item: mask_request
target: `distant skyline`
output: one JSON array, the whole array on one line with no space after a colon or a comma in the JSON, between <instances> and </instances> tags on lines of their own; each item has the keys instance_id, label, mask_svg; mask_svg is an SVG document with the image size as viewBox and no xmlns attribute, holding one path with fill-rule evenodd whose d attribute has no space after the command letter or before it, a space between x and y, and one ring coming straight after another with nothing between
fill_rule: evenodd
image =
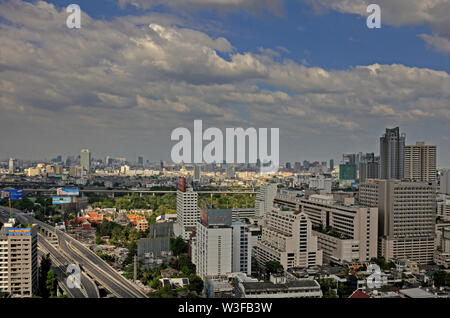
<instances>
[{"instance_id":1,"label":"distant skyline","mask_svg":"<svg viewBox=\"0 0 450 318\"><path fill-rule=\"evenodd\" d=\"M179 126L193 130L193 120L202 119L205 127L280 128L280 163L334 159L338 165L343 153L372 152L379 154L379 139L386 129L399 126L409 145L419 141L438 146L438 167L450 167L450 22L450 1L444 0L376 1L382 7L382 29L370 30L366 27L366 0L240 0L231 2L210 0L176 0L35 1L8 0L0 2L0 40L2 44L0 63L0 159L14 158L39 160L78 154L81 149L90 149L94 158L124 157L136 162L139 155L152 162L164 160L170 163L171 131ZM66 26L66 5L78 3L83 11L80 30L69 30Z\"/></svg>"}]
</instances>

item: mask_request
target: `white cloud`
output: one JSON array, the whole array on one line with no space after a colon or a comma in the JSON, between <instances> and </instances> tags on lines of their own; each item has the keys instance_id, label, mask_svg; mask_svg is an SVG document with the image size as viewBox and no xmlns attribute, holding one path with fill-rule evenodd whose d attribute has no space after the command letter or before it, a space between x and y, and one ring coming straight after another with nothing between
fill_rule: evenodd
<instances>
[{"instance_id":1,"label":"white cloud","mask_svg":"<svg viewBox=\"0 0 450 318\"><path fill-rule=\"evenodd\" d=\"M252 126L257 127L279 127L286 136L320 135L325 132L331 136L343 136L341 142L346 142L349 131L359 136L377 133L393 120L409 125L428 124L433 135L442 134L433 123L447 123L450 118L450 75L445 72L396 64L360 66L343 70L328 70L318 67L308 67L287 59L283 60L265 49L258 55L246 52L236 53L231 43L225 38L213 38L206 33L174 25L170 17L152 14L139 17L124 17L109 21L94 20L86 16L81 30L68 30L65 26L66 11L42 2L32 4L16 0L0 4L1 27L0 74L0 133L7 134L20 126L23 130L13 135L34 141L20 147L35 154L56 147L70 147L69 152L79 145L94 143L98 150L106 152L109 146L130 153L138 143L137 139L142 138L139 144L151 144L164 155L169 144L170 130L180 126L188 126L196 119L203 119L205 125L220 127ZM2 140L2 148L15 149L14 141ZM336 141L330 141L326 147L337 147ZM43 150L34 148L40 143Z\"/></svg>"},{"instance_id":2,"label":"white cloud","mask_svg":"<svg viewBox=\"0 0 450 318\"><path fill-rule=\"evenodd\" d=\"M450 40L444 37L443 37L436 35L420 34L419 37L420 37L431 47L438 51L445 53L450 53Z\"/></svg>"}]
</instances>

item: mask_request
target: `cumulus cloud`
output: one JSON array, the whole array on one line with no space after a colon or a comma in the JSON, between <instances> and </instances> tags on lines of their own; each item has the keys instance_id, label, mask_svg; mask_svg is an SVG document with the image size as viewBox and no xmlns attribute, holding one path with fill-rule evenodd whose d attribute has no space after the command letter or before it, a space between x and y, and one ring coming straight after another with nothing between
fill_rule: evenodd
<instances>
[{"instance_id":1,"label":"cumulus cloud","mask_svg":"<svg viewBox=\"0 0 450 318\"><path fill-rule=\"evenodd\" d=\"M136 153L135 146L145 153L156 151L155 157L168 159L171 130L180 126L190 127L194 119L203 119L205 125L219 127L279 127L289 144L302 140L301 136L312 136L326 133L334 138L343 137L339 142L346 143L348 134L355 134L365 141L370 136L376 140L376 135L384 125L399 122L405 125L428 124L433 131L433 123L447 123L450 118L450 75L445 72L396 64L386 65L375 64L355 67L344 70L328 70L318 67L308 67L288 59L280 59L275 50L261 49L260 53L237 52L226 38L214 38L203 32L181 26L165 16L154 14L137 17L121 17L111 21L95 20L84 14L80 31L65 28L66 11L42 1L34 4L16 0L0 3L0 40L2 44L0 55L0 133L15 135L11 140L2 140L3 149L25 149L33 156L49 152L54 148L69 152L87 145L94 147L96 152L107 153L114 149L123 153ZM327 141L323 136L319 139L307 137L329 148L338 147L339 141ZM20 146L14 141L15 137L25 141ZM433 134L441 134L437 129Z\"/></svg>"}]
</instances>

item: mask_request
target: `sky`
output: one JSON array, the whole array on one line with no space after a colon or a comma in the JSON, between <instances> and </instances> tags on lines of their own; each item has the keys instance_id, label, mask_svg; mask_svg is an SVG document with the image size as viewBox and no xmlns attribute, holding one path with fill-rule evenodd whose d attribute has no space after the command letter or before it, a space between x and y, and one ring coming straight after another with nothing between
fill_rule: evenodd
<instances>
[{"instance_id":1,"label":"sky","mask_svg":"<svg viewBox=\"0 0 450 318\"><path fill-rule=\"evenodd\" d=\"M0 158L41 159L76 154L83 148L89 148L96 159L108 155L136 160L139 155L150 161L170 160L170 151L175 142L169 139L174 128L185 127L192 131L194 120L203 120L203 128L280 128L280 162L290 162L309 160L340 160L343 152L379 152L379 138L387 128L398 126L407 136L407 145L421 140L438 146L438 166L450 168L450 0L376 0L381 8L381 29L369 29L366 24L368 0L104 0L36 1L2 0L0 8ZM82 9L81 29L68 29L66 6L77 3Z\"/></svg>"}]
</instances>

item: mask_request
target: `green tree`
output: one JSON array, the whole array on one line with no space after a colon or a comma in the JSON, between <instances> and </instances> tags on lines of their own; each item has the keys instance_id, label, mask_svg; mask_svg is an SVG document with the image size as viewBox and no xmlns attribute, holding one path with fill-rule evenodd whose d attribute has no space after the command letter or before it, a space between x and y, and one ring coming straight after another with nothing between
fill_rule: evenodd
<instances>
[{"instance_id":1,"label":"green tree","mask_svg":"<svg viewBox=\"0 0 450 318\"><path fill-rule=\"evenodd\" d=\"M49 270L47 275L46 286L48 293L51 298L56 296L57 288L57 280L55 272L53 270Z\"/></svg>"},{"instance_id":2,"label":"green tree","mask_svg":"<svg viewBox=\"0 0 450 318\"><path fill-rule=\"evenodd\" d=\"M282 265L279 262L275 261L269 261L265 263L266 273L267 276L271 276L269 275L272 274L283 273L284 269Z\"/></svg>"},{"instance_id":3,"label":"green tree","mask_svg":"<svg viewBox=\"0 0 450 318\"><path fill-rule=\"evenodd\" d=\"M194 274L190 274L188 278L189 278L189 284L188 288L190 291L194 291L198 294L201 294L203 290L204 286L204 283L202 279L198 276Z\"/></svg>"},{"instance_id":4,"label":"green tree","mask_svg":"<svg viewBox=\"0 0 450 318\"><path fill-rule=\"evenodd\" d=\"M182 254L188 253L188 251L189 245L180 237L176 237L178 238L172 239L170 241L170 248L174 256L178 256Z\"/></svg>"}]
</instances>

